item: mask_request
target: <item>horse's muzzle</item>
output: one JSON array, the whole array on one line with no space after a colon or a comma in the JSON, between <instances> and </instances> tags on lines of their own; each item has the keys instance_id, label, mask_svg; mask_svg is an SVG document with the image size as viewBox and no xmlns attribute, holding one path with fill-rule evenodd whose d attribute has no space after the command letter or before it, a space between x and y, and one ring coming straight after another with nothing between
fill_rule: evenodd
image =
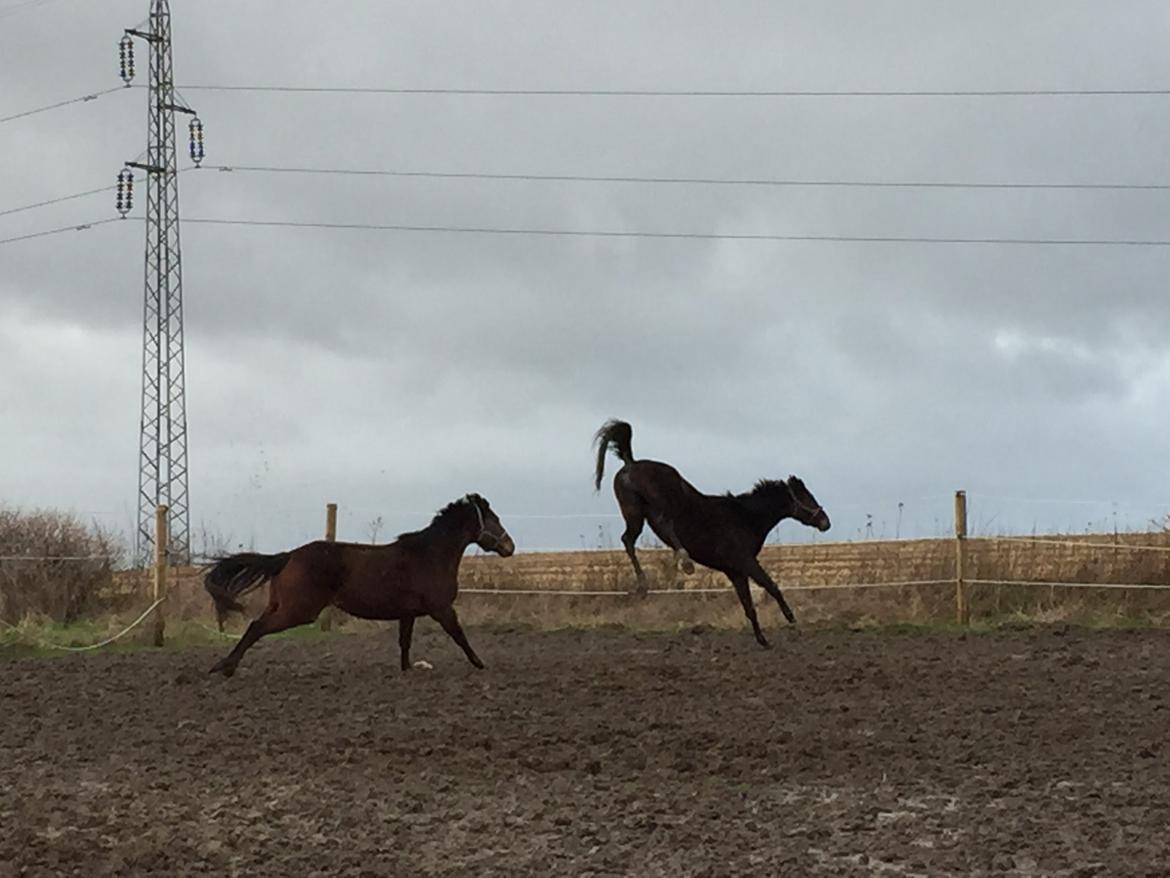
<instances>
[{"instance_id":1,"label":"horse's muzzle","mask_svg":"<svg viewBox=\"0 0 1170 878\"><path fill-rule=\"evenodd\" d=\"M502 557L508 557L514 554L515 550L515 545L510 535L505 534L498 542L494 549L495 552Z\"/></svg>"}]
</instances>

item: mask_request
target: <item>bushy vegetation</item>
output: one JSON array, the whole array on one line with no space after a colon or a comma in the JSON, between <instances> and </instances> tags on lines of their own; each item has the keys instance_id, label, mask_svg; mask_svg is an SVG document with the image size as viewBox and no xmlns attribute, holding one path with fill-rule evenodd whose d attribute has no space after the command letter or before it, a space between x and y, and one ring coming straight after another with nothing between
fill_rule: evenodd
<instances>
[{"instance_id":1,"label":"bushy vegetation","mask_svg":"<svg viewBox=\"0 0 1170 878\"><path fill-rule=\"evenodd\" d=\"M126 549L122 537L94 523L87 523L74 514L55 510L23 510L0 506L0 617L13 624L30 617L46 617L56 622L68 624L104 608L101 603L110 590L114 570L124 560Z\"/></svg>"}]
</instances>

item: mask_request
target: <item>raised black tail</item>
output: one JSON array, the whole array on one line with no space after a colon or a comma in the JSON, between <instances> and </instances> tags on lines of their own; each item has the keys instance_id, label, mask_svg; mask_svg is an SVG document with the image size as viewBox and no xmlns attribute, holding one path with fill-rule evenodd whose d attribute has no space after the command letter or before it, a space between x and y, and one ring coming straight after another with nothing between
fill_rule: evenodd
<instances>
[{"instance_id":1,"label":"raised black tail","mask_svg":"<svg viewBox=\"0 0 1170 878\"><path fill-rule=\"evenodd\" d=\"M214 601L218 615L222 618L227 612L244 610L237 599L279 574L290 558L291 551L275 554L241 553L221 558L204 575L205 588Z\"/></svg>"},{"instance_id":2,"label":"raised black tail","mask_svg":"<svg viewBox=\"0 0 1170 878\"><path fill-rule=\"evenodd\" d=\"M597 450L597 459L595 475L595 489L599 491L603 475L606 451L612 449L624 464L634 463L632 448L632 428L630 424L621 420L611 419L601 426L595 435L594 440Z\"/></svg>"}]
</instances>

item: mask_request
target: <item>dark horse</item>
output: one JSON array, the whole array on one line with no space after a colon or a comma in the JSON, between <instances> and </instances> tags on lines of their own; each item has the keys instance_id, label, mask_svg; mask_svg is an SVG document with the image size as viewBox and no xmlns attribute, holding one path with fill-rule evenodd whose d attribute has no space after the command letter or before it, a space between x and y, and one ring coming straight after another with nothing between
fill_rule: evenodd
<instances>
[{"instance_id":1,"label":"dark horse","mask_svg":"<svg viewBox=\"0 0 1170 878\"><path fill-rule=\"evenodd\" d=\"M760 646L770 646L760 629L748 581L752 579L775 599L790 624L796 619L781 592L756 559L768 533L783 519L791 517L822 532L831 528L828 515L799 478L791 475L788 480L760 480L750 492L734 495L714 496L701 493L671 465L653 460L635 460L632 450L632 427L624 421L610 420L594 435L597 448L595 487L600 490L606 453L611 448L624 464L614 477L614 490L626 527L621 539L634 567L640 591L646 592L646 580L635 551L635 544L647 520L655 534L675 552L675 559L688 574L694 569L690 559L729 576Z\"/></svg>"},{"instance_id":2,"label":"dark horse","mask_svg":"<svg viewBox=\"0 0 1170 878\"><path fill-rule=\"evenodd\" d=\"M430 616L453 638L476 668L484 668L462 630L453 605L458 589L457 574L464 551L473 542L504 557L512 555L516 546L485 498L472 493L444 507L424 530L400 535L393 544L377 545L315 541L281 554L242 553L222 558L205 573L205 585L220 615L243 608L237 598L270 580L269 602L263 613L251 623L233 650L210 670L231 677L245 651L264 635L313 622L325 607L332 604L357 617L382 620L398 620L402 670L411 669L409 655L414 622L418 616Z\"/></svg>"}]
</instances>

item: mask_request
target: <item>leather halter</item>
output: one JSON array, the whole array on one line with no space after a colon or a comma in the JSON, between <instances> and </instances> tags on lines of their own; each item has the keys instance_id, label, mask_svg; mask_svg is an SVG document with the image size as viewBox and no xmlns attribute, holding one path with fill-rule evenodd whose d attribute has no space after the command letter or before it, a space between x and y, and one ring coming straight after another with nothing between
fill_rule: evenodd
<instances>
[{"instance_id":1,"label":"leather halter","mask_svg":"<svg viewBox=\"0 0 1170 878\"><path fill-rule=\"evenodd\" d=\"M815 518L816 516L825 514L822 506L818 504L815 508L804 503L798 498L795 490L785 481L784 483L788 489L795 508L808 514L810 518Z\"/></svg>"},{"instance_id":2,"label":"leather halter","mask_svg":"<svg viewBox=\"0 0 1170 878\"><path fill-rule=\"evenodd\" d=\"M483 547L491 550L499 546L502 542L503 537L491 533L487 530L483 513L477 501L470 494L463 497L464 501L470 504L476 511L480 530L479 534L473 541L481 544L485 537L489 537L492 543Z\"/></svg>"}]
</instances>

